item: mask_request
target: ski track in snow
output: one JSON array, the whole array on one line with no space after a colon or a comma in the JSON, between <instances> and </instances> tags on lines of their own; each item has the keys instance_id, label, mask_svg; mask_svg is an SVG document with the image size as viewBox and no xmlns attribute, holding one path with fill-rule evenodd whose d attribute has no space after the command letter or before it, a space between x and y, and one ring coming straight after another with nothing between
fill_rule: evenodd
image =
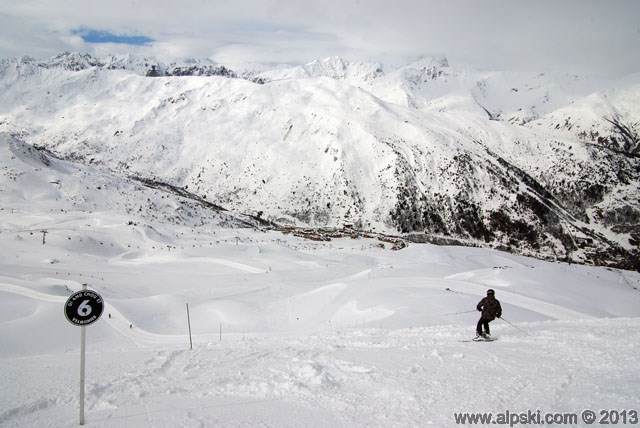
<instances>
[{"instance_id":1,"label":"ski track in snow","mask_svg":"<svg viewBox=\"0 0 640 428\"><path fill-rule=\"evenodd\" d=\"M266 273L265 269L253 267L245 264L233 261L217 258L191 257L179 260L180 263L208 263L217 264L230 267L242 271L252 273ZM125 265L129 264L133 265L140 264L159 264L176 262L175 257L165 256L157 256L137 257L133 260L125 259L121 258L128 254L127 252L120 257L120 260L112 261L112 263Z\"/></svg>"},{"instance_id":2,"label":"ski track in snow","mask_svg":"<svg viewBox=\"0 0 640 428\"><path fill-rule=\"evenodd\" d=\"M42 293L24 286L20 286L3 282L0 282L0 291L16 294L28 297L34 299L49 302L64 302L68 298L59 296Z\"/></svg>"},{"instance_id":3,"label":"ski track in snow","mask_svg":"<svg viewBox=\"0 0 640 428\"><path fill-rule=\"evenodd\" d=\"M331 315L351 301L355 301L358 296L364 292L360 284L348 284L348 282L360 280L366 277L372 270L368 269L350 276L344 283L330 284L291 298L289 304L310 308L316 306L320 309L310 318L305 321L310 326L315 325L325 319L331 319ZM520 295L501 289L499 293L501 302L517 306L554 319L585 319L594 318L589 315L555 305L550 303ZM117 309L106 301L104 314L109 314L113 317L109 325L119 333L127 337L141 342L184 343L185 339L183 335L167 335L151 333L139 327L131 328L132 322ZM466 272L448 277L435 279L421 278L416 279L421 285L440 290L447 284L453 291L467 293L483 297L487 289L486 285L475 284L459 280L458 278L473 278L473 272ZM43 293L27 287L0 282L0 290L48 302L64 302L67 298ZM248 272L255 273L264 272L241 264L220 259L215 259L211 262L233 267ZM236 295L220 296L219 300L237 297L246 293L234 294ZM247 293L256 293L261 290L253 290ZM150 258L145 258L143 263L147 262ZM168 257L163 260L172 261Z\"/></svg>"},{"instance_id":4,"label":"ski track in snow","mask_svg":"<svg viewBox=\"0 0 640 428\"><path fill-rule=\"evenodd\" d=\"M501 289L498 292L500 297L499 299L503 304L506 303L520 307L549 317L555 319L583 319L594 318L590 315L569 309L547 302L520 295ZM445 278L447 283L451 284L451 287L455 287L455 291L464 292L481 296L486 295L487 286L473 284L459 280L458 278L472 276L472 273L464 273Z\"/></svg>"}]
</instances>

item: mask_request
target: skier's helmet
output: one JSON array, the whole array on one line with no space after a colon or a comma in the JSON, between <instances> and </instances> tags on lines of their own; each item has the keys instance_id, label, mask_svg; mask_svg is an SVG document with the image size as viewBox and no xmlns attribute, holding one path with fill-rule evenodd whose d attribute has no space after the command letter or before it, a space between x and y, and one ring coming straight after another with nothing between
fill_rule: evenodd
<instances>
[{"instance_id":1,"label":"skier's helmet","mask_svg":"<svg viewBox=\"0 0 640 428\"><path fill-rule=\"evenodd\" d=\"M493 296L495 295L495 291L493 289L489 289L488 291L487 289L487 295L489 296Z\"/></svg>"}]
</instances>

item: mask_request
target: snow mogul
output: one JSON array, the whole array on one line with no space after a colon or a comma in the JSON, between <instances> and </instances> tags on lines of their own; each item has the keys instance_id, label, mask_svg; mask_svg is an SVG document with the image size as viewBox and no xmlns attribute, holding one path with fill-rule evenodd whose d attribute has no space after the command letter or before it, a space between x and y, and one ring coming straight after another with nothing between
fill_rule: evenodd
<instances>
[{"instance_id":1,"label":"snow mogul","mask_svg":"<svg viewBox=\"0 0 640 428\"><path fill-rule=\"evenodd\" d=\"M490 339L490 332L489 323L496 318L500 318L502 314L502 309L499 301L495 297L495 292L492 288L487 291L487 296L480 301L477 305L477 310L481 312L481 316L477 324L476 332L477 338ZM484 326L484 332L482 331Z\"/></svg>"}]
</instances>

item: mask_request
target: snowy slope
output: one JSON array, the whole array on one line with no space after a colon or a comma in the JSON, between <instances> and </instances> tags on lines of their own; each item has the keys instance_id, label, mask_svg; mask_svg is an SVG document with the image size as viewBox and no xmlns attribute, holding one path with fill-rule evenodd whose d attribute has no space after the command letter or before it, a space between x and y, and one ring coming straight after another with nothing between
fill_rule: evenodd
<instances>
[{"instance_id":1,"label":"snowy slope","mask_svg":"<svg viewBox=\"0 0 640 428\"><path fill-rule=\"evenodd\" d=\"M613 269L546 262L487 249L412 244L398 252L376 239L364 238L314 242L262 229L231 212L222 212L162 187L152 188L94 165L80 166L5 136L0 139L0 363L0 424L4 427L70 427L78 425L79 329L66 321L62 311L67 297L86 283L105 298L106 309L101 319L87 328L86 426L229 427L381 427L456 426L455 412L540 412L581 414L584 409L637 410L640 315L640 273ZM466 342L473 336L478 315L474 306L491 286L504 307L504 319L491 323L495 343ZM190 351L185 303L189 304L193 339Z\"/></svg>"},{"instance_id":2,"label":"snowy slope","mask_svg":"<svg viewBox=\"0 0 640 428\"><path fill-rule=\"evenodd\" d=\"M176 186L223 207L283 225L338 228L347 226L387 233L411 233L413 238L432 242L444 238L546 258L638 268L638 147L624 142L610 118L637 135L637 75L618 82L603 82L585 77L479 71L451 68L445 58L427 58L396 68L332 58L296 67L281 67L251 75L251 80L237 78L243 71L203 77L214 64L187 64L179 70L191 70L192 76L169 75L177 66L157 64L148 59L118 58L99 59L71 54L43 62L28 59L3 61L0 67L0 130L17 136L30 145L45 147L61 157L106 168L121 174L156 180ZM162 77L145 77L154 66Z\"/></svg>"}]
</instances>

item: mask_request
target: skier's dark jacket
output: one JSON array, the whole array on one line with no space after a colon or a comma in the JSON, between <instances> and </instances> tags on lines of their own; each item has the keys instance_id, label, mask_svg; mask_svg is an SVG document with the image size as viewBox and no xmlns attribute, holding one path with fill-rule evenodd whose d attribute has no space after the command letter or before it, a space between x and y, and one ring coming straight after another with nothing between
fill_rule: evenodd
<instances>
[{"instance_id":1,"label":"skier's dark jacket","mask_svg":"<svg viewBox=\"0 0 640 428\"><path fill-rule=\"evenodd\" d=\"M480 301L477 306L477 310L482 312L482 318L488 320L492 320L497 317L501 317L502 313L502 309L499 301L493 296L487 296Z\"/></svg>"}]
</instances>

